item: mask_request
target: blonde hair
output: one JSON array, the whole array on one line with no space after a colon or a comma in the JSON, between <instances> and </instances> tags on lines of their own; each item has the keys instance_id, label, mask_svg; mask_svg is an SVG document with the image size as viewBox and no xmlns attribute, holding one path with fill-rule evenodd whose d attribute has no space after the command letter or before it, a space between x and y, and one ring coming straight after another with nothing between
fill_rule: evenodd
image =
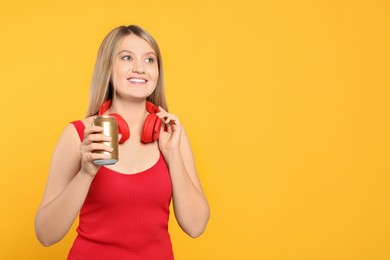
<instances>
[{"instance_id":1,"label":"blonde hair","mask_svg":"<svg viewBox=\"0 0 390 260\"><path fill-rule=\"evenodd\" d=\"M162 60L161 54L157 43L151 35L139 26L133 25L128 26L120 26L112 30L105 38L100 46L96 60L95 66L91 82L90 91L90 99L86 117L96 115L103 102L109 99L112 99L114 90L110 80L114 61L118 47L120 42L125 36L133 34L145 40L152 48L155 51L157 58L159 74L155 90L147 99L149 101L163 108L168 111L165 94L164 85L164 78Z\"/></svg>"}]
</instances>

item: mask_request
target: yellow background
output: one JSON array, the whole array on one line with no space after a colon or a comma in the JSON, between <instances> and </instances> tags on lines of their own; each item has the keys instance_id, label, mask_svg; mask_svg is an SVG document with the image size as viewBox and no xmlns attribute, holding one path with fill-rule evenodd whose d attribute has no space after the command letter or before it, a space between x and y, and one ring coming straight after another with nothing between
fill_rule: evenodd
<instances>
[{"instance_id":1,"label":"yellow background","mask_svg":"<svg viewBox=\"0 0 390 260\"><path fill-rule=\"evenodd\" d=\"M33 220L45 186L51 155L62 130L68 122L82 118L86 112L90 79L98 47L104 36L117 25L139 24L155 36L162 50L166 75L167 96L171 112L177 114L188 131L193 147L200 177L211 206L211 219L204 235L195 240L184 235L171 215L170 228L176 259L332 259L390 259L390 189L389 88L390 2L386 0L276 1L205 1L118 1L42 1L3 1L0 5L1 126L0 237L0 259L65 259L76 233L73 228L64 240L48 249L41 246L35 238Z\"/></svg>"}]
</instances>

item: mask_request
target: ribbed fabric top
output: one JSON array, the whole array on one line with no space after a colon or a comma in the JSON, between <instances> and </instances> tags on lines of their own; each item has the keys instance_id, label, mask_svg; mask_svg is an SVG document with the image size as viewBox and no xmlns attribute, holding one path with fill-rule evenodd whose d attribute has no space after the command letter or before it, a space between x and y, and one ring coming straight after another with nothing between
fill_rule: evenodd
<instances>
[{"instance_id":1,"label":"ribbed fabric top","mask_svg":"<svg viewBox=\"0 0 390 260\"><path fill-rule=\"evenodd\" d=\"M150 169L134 174L125 174L114 171L102 165L91 184L87 197L80 211L78 234L68 256L68 260L93 260L154 259L169 260L173 259L172 247L168 230L169 209L172 193L171 181L167 166L161 152L159 159ZM85 126L72 122L77 128ZM81 134L78 128L79 137L83 139Z\"/></svg>"}]
</instances>

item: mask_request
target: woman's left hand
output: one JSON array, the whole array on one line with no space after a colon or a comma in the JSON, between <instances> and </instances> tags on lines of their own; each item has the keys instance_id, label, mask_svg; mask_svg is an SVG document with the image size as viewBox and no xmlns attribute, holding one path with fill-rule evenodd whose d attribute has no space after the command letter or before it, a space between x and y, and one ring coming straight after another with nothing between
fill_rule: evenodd
<instances>
[{"instance_id":1,"label":"woman's left hand","mask_svg":"<svg viewBox=\"0 0 390 260\"><path fill-rule=\"evenodd\" d=\"M170 154L168 153L176 152L180 151L180 144L182 129L181 123L175 115L169 113L159 106L160 112L156 113L157 116L162 119L163 123L163 128L167 130L165 132L162 128L161 130L158 142L159 147L165 157Z\"/></svg>"}]
</instances>

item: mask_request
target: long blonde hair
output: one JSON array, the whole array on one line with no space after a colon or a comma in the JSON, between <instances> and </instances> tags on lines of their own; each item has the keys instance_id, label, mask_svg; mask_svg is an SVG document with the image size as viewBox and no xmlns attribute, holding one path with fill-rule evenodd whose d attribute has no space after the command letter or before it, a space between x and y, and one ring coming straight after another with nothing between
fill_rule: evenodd
<instances>
[{"instance_id":1,"label":"long blonde hair","mask_svg":"<svg viewBox=\"0 0 390 260\"><path fill-rule=\"evenodd\" d=\"M112 30L105 38L100 46L97 57L90 87L90 99L86 117L96 115L103 102L109 99L112 99L114 90L110 80L114 61L118 47L120 42L125 36L133 34L145 40L150 45L157 55L158 62L159 76L155 90L147 99L149 101L163 108L168 111L164 87L164 78L162 60L161 54L157 43L153 37L146 31L140 27L135 25L128 26L120 26Z\"/></svg>"}]
</instances>

